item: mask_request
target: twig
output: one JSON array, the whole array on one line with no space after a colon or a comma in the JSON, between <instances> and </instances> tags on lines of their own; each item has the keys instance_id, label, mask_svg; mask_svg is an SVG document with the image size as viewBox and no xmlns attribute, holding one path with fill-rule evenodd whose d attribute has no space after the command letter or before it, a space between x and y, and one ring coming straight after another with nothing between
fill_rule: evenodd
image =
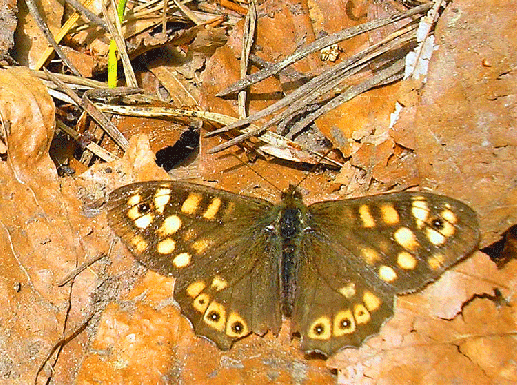
<instances>
[{"instance_id":1,"label":"twig","mask_svg":"<svg viewBox=\"0 0 517 385\"><path fill-rule=\"evenodd\" d=\"M103 129L125 152L129 146L129 142L102 112L100 112L92 102L88 100L87 91L82 99L64 83L56 77L50 71L46 71L47 74L55 84L62 89L75 103L86 111Z\"/></svg>"},{"instance_id":2,"label":"twig","mask_svg":"<svg viewBox=\"0 0 517 385\"><path fill-rule=\"evenodd\" d=\"M391 16L387 18L376 20L353 27L344 30L317 40L295 52L294 54L277 63L251 75L233 84L217 94L217 96L225 96L238 91L242 89L258 82L272 75L277 73L289 65L292 64L310 54L331 45L377 28L387 25L414 15L426 12L432 7L432 4L424 4L411 9L406 12Z\"/></svg>"},{"instance_id":3,"label":"twig","mask_svg":"<svg viewBox=\"0 0 517 385\"><path fill-rule=\"evenodd\" d=\"M30 12L34 18L38 26L44 35L48 42L54 49L65 65L77 76L82 76L79 72L66 56L61 49L54 39L54 38L47 25L43 19L42 19L36 4L34 0L26 0L26 3Z\"/></svg>"}]
</instances>

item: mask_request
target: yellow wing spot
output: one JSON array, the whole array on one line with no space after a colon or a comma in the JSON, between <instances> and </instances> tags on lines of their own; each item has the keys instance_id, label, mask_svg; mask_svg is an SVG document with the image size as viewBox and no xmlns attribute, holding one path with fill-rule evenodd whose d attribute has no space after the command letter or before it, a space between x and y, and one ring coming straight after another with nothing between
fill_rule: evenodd
<instances>
[{"instance_id":1,"label":"yellow wing spot","mask_svg":"<svg viewBox=\"0 0 517 385\"><path fill-rule=\"evenodd\" d=\"M366 308L363 304L356 304L354 307L354 317L358 325L359 324L365 324L369 322L371 318L369 311Z\"/></svg>"},{"instance_id":2,"label":"yellow wing spot","mask_svg":"<svg viewBox=\"0 0 517 385\"><path fill-rule=\"evenodd\" d=\"M132 238L131 242L135 248L138 253L141 253L147 249L148 245L148 243L139 235L137 235Z\"/></svg>"},{"instance_id":3,"label":"yellow wing spot","mask_svg":"<svg viewBox=\"0 0 517 385\"><path fill-rule=\"evenodd\" d=\"M366 204L364 204L359 207L359 215L364 227L368 228L375 227L375 222L373 217L370 212L369 206Z\"/></svg>"},{"instance_id":4,"label":"yellow wing spot","mask_svg":"<svg viewBox=\"0 0 517 385\"><path fill-rule=\"evenodd\" d=\"M195 298L205 289L206 285L203 281L196 281L188 286L186 290L187 293L190 297Z\"/></svg>"},{"instance_id":5,"label":"yellow wing spot","mask_svg":"<svg viewBox=\"0 0 517 385\"><path fill-rule=\"evenodd\" d=\"M371 312L377 310L380 306L382 302L381 299L374 294L366 290L363 294L363 302L368 310Z\"/></svg>"},{"instance_id":6,"label":"yellow wing spot","mask_svg":"<svg viewBox=\"0 0 517 385\"><path fill-rule=\"evenodd\" d=\"M428 263L431 269L435 270L440 269L443 265L445 261L445 258L443 254L437 253L428 259Z\"/></svg>"},{"instance_id":7,"label":"yellow wing spot","mask_svg":"<svg viewBox=\"0 0 517 385\"><path fill-rule=\"evenodd\" d=\"M420 230L428 218L429 214L429 210L427 202L424 197L420 196L414 196L412 204L412 214L416 221L417 226Z\"/></svg>"},{"instance_id":8,"label":"yellow wing spot","mask_svg":"<svg viewBox=\"0 0 517 385\"><path fill-rule=\"evenodd\" d=\"M399 223L400 217L399 219L399 215L397 211L392 204L384 204L380 207L382 219L385 223L389 225L393 225Z\"/></svg>"},{"instance_id":9,"label":"yellow wing spot","mask_svg":"<svg viewBox=\"0 0 517 385\"><path fill-rule=\"evenodd\" d=\"M140 194L134 194L128 199L127 204L129 206L133 206L138 204L139 202L140 204L141 196Z\"/></svg>"},{"instance_id":10,"label":"yellow wing spot","mask_svg":"<svg viewBox=\"0 0 517 385\"><path fill-rule=\"evenodd\" d=\"M307 334L309 338L321 340L326 340L330 339L331 335L331 323L329 317L323 316L314 321L309 327Z\"/></svg>"},{"instance_id":11,"label":"yellow wing spot","mask_svg":"<svg viewBox=\"0 0 517 385\"><path fill-rule=\"evenodd\" d=\"M353 333L355 331L356 327L355 321L351 311L349 310L343 310L338 312L334 318L333 333L334 337L339 337L344 335Z\"/></svg>"},{"instance_id":12,"label":"yellow wing spot","mask_svg":"<svg viewBox=\"0 0 517 385\"><path fill-rule=\"evenodd\" d=\"M339 289L338 288L339 293L346 297L348 299L352 298L356 293L356 284L351 282Z\"/></svg>"},{"instance_id":13,"label":"yellow wing spot","mask_svg":"<svg viewBox=\"0 0 517 385\"><path fill-rule=\"evenodd\" d=\"M187 267L190 263L191 259L191 255L188 253L184 252L177 255L173 260L174 267L181 268Z\"/></svg>"},{"instance_id":14,"label":"yellow wing spot","mask_svg":"<svg viewBox=\"0 0 517 385\"><path fill-rule=\"evenodd\" d=\"M161 236L167 236L173 234L177 232L181 226L181 219L176 215L169 215L164 221L160 227L157 231L157 233Z\"/></svg>"},{"instance_id":15,"label":"yellow wing spot","mask_svg":"<svg viewBox=\"0 0 517 385\"><path fill-rule=\"evenodd\" d=\"M229 316L228 315L228 320L226 326L226 335L233 338L234 337L236 338L243 337L249 334L249 329L244 319L234 312L231 312Z\"/></svg>"},{"instance_id":16,"label":"yellow wing spot","mask_svg":"<svg viewBox=\"0 0 517 385\"><path fill-rule=\"evenodd\" d=\"M165 207L170 200L170 198L171 190L167 188L163 188L156 191L154 198L154 203L156 211L160 213L161 214L163 214Z\"/></svg>"},{"instance_id":17,"label":"yellow wing spot","mask_svg":"<svg viewBox=\"0 0 517 385\"><path fill-rule=\"evenodd\" d=\"M441 212L441 217L447 221L448 222L453 224L457 223L457 218L456 214L452 211L448 209L446 209Z\"/></svg>"},{"instance_id":18,"label":"yellow wing spot","mask_svg":"<svg viewBox=\"0 0 517 385\"><path fill-rule=\"evenodd\" d=\"M157 252L161 254L169 254L173 252L176 246L176 242L173 239L167 238L158 243L157 246Z\"/></svg>"},{"instance_id":19,"label":"yellow wing spot","mask_svg":"<svg viewBox=\"0 0 517 385\"><path fill-rule=\"evenodd\" d=\"M197 254L201 254L209 247L210 243L211 242L207 239L203 238L196 241L192 244L192 248L196 251Z\"/></svg>"},{"instance_id":20,"label":"yellow wing spot","mask_svg":"<svg viewBox=\"0 0 517 385\"><path fill-rule=\"evenodd\" d=\"M135 220L134 221L135 226L136 226L141 229L145 229L151 224L154 219L154 215L150 213L147 214L142 216Z\"/></svg>"},{"instance_id":21,"label":"yellow wing spot","mask_svg":"<svg viewBox=\"0 0 517 385\"><path fill-rule=\"evenodd\" d=\"M412 270L416 267L417 263L417 261L415 257L411 254L405 251L401 252L397 255L397 263L400 268L407 270Z\"/></svg>"},{"instance_id":22,"label":"yellow wing spot","mask_svg":"<svg viewBox=\"0 0 517 385\"><path fill-rule=\"evenodd\" d=\"M131 207L127 212L127 217L132 220L134 220L138 219L141 215L139 211L138 205Z\"/></svg>"},{"instance_id":23,"label":"yellow wing spot","mask_svg":"<svg viewBox=\"0 0 517 385\"><path fill-rule=\"evenodd\" d=\"M379 269L379 276L383 281L388 282L392 282L397 279L397 275L395 271L392 268L388 266L381 266Z\"/></svg>"},{"instance_id":24,"label":"yellow wing spot","mask_svg":"<svg viewBox=\"0 0 517 385\"><path fill-rule=\"evenodd\" d=\"M197 236L198 235L196 230L191 228L187 229L184 230L182 237L183 235L183 240L186 242L190 241L196 238Z\"/></svg>"},{"instance_id":25,"label":"yellow wing spot","mask_svg":"<svg viewBox=\"0 0 517 385\"><path fill-rule=\"evenodd\" d=\"M199 207L200 201L201 203L202 198L201 194L197 193L189 193L188 197L187 198L183 203L181 208L181 212L192 215L195 214Z\"/></svg>"},{"instance_id":26,"label":"yellow wing spot","mask_svg":"<svg viewBox=\"0 0 517 385\"><path fill-rule=\"evenodd\" d=\"M431 228L427 228L426 231L426 235L428 239L433 245L438 246L439 246L445 243L445 236L441 233Z\"/></svg>"},{"instance_id":27,"label":"yellow wing spot","mask_svg":"<svg viewBox=\"0 0 517 385\"><path fill-rule=\"evenodd\" d=\"M225 289L228 285L228 282L224 279L218 276L215 276L212 282L211 287L212 287L218 291Z\"/></svg>"},{"instance_id":28,"label":"yellow wing spot","mask_svg":"<svg viewBox=\"0 0 517 385\"><path fill-rule=\"evenodd\" d=\"M455 229L454 225L448 222L444 222L442 225L441 234L442 234L447 237L449 237L455 233Z\"/></svg>"},{"instance_id":29,"label":"yellow wing spot","mask_svg":"<svg viewBox=\"0 0 517 385\"><path fill-rule=\"evenodd\" d=\"M205 293L202 293L196 297L193 302L193 305L194 309L201 313L205 313L210 301L210 299L209 295Z\"/></svg>"},{"instance_id":30,"label":"yellow wing spot","mask_svg":"<svg viewBox=\"0 0 517 385\"><path fill-rule=\"evenodd\" d=\"M226 320L226 314L225 309L223 305L214 301L209 304L209 306L205 311L203 319L207 325L219 331L225 330Z\"/></svg>"},{"instance_id":31,"label":"yellow wing spot","mask_svg":"<svg viewBox=\"0 0 517 385\"><path fill-rule=\"evenodd\" d=\"M203 214L203 218L210 220L214 219L218 212L221 205L221 199L219 198L214 198L206 210Z\"/></svg>"},{"instance_id":32,"label":"yellow wing spot","mask_svg":"<svg viewBox=\"0 0 517 385\"><path fill-rule=\"evenodd\" d=\"M397 243L403 247L408 250L414 250L419 247L419 244L414 233L410 229L406 227L400 227L394 234L394 238Z\"/></svg>"},{"instance_id":33,"label":"yellow wing spot","mask_svg":"<svg viewBox=\"0 0 517 385\"><path fill-rule=\"evenodd\" d=\"M370 248L365 248L361 249L361 254L363 258L366 262L367 264L372 265L379 261L380 259L379 253L375 250Z\"/></svg>"}]
</instances>

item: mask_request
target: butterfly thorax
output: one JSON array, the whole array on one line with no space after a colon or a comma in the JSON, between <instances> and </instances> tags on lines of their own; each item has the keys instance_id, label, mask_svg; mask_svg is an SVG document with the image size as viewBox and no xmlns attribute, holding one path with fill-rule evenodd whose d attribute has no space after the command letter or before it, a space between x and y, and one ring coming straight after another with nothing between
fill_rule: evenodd
<instances>
[{"instance_id":1,"label":"butterfly thorax","mask_svg":"<svg viewBox=\"0 0 517 385\"><path fill-rule=\"evenodd\" d=\"M296 188L296 186L291 185L288 190L282 193L282 203L278 218L278 224L279 234L282 241L282 256L280 265L281 291L281 305L282 311L285 316L290 317L293 309L297 286L296 279L300 263L300 255L299 250L304 228L304 219L306 215L306 207L303 203L301 194Z\"/></svg>"}]
</instances>

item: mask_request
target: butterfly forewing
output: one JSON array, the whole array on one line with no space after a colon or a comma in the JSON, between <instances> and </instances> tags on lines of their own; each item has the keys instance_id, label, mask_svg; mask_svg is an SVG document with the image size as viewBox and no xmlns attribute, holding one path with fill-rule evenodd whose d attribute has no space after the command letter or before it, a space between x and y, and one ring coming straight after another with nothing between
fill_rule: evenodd
<instances>
[{"instance_id":1,"label":"butterfly forewing","mask_svg":"<svg viewBox=\"0 0 517 385\"><path fill-rule=\"evenodd\" d=\"M192 323L197 334L205 336L217 343L220 348L227 349L234 340L253 332L264 333L269 329L276 331L280 329L281 317L279 303L279 264L281 252L276 232L265 230L277 217L271 204L263 200L248 198L200 185L167 181L154 181L131 184L116 190L109 197L110 206L108 214L109 224L141 263L145 266L164 275L171 275L177 277L174 295L183 312Z\"/></svg>"},{"instance_id":2,"label":"butterfly forewing","mask_svg":"<svg viewBox=\"0 0 517 385\"><path fill-rule=\"evenodd\" d=\"M415 291L437 278L449 267L471 252L476 246L479 234L476 214L466 205L448 197L426 193L397 193L348 200L328 201L305 206L294 186L284 193L280 205L199 185L169 181L152 181L124 186L110 194L109 224L141 263L162 274L177 277L174 296L184 314L191 322L197 334L207 337L223 349L229 348L234 341L252 332L262 334L269 330L278 333L281 324L282 308L292 319L292 331L300 334L304 351L318 351L328 355L345 346L358 346L369 336L377 333L384 322L392 316L396 294Z\"/></svg>"}]
</instances>

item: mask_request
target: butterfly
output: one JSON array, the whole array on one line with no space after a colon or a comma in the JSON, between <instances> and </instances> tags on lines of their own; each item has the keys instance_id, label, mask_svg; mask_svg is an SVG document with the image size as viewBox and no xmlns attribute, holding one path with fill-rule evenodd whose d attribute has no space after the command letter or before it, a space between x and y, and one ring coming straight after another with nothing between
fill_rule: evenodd
<instances>
[{"instance_id":1,"label":"butterfly","mask_svg":"<svg viewBox=\"0 0 517 385\"><path fill-rule=\"evenodd\" d=\"M477 246L479 233L476 213L467 205L450 197L424 192L402 192L323 202L305 205L298 187L292 186L282 193L279 204L196 184L166 180L135 183L118 188L109 194L108 223L137 260L153 271L176 278L174 297L183 313L190 321L197 335L206 337L223 350L229 349L235 341L253 333L264 335L268 330L278 335L283 317L291 318L291 333L301 336L301 349L307 352L317 352L328 356L345 347L358 347L366 338L377 333L385 321L393 315L396 295L417 291L436 279L447 269L471 253Z\"/></svg>"}]
</instances>

